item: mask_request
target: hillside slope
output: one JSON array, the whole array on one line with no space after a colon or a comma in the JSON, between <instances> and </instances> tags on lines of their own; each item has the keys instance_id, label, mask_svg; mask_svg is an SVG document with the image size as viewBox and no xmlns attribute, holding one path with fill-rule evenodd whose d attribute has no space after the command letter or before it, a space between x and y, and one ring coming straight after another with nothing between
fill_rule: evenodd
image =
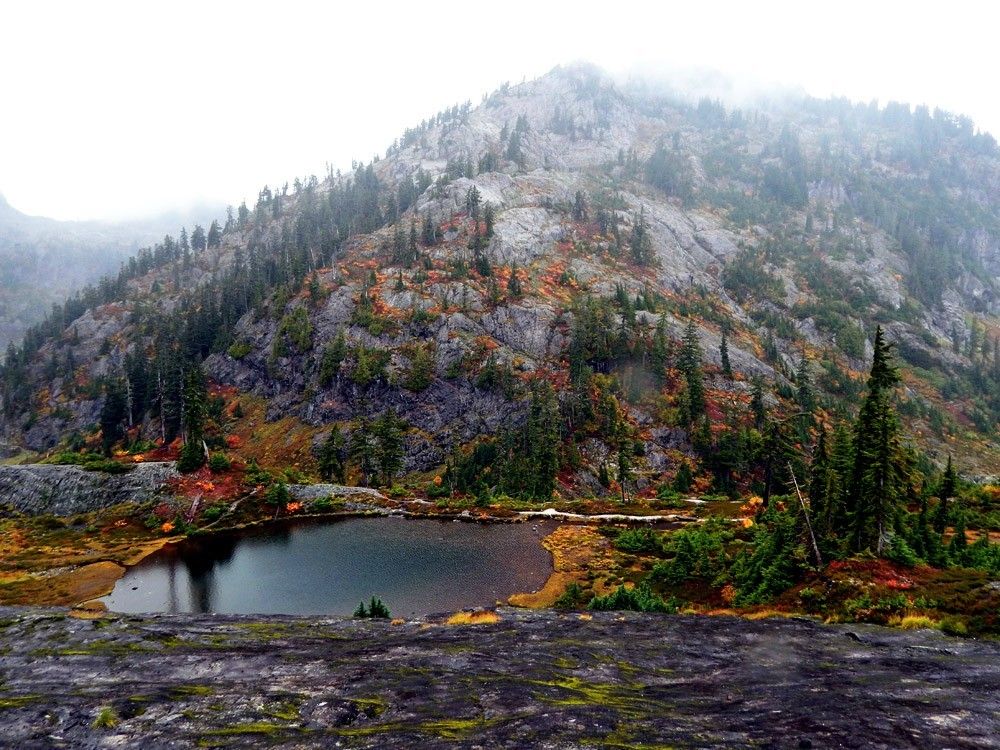
<instances>
[{"instance_id":1,"label":"hillside slope","mask_svg":"<svg viewBox=\"0 0 1000 750\"><path fill-rule=\"evenodd\" d=\"M54 304L61 303L71 294L106 275L116 273L121 263L143 246L159 240L188 221L203 221L212 211L204 208L187 212L121 223L62 221L26 215L16 210L0 194L0 350L6 350L9 343L17 343L28 328L42 320Z\"/></svg>"},{"instance_id":2,"label":"hillside slope","mask_svg":"<svg viewBox=\"0 0 1000 750\"><path fill-rule=\"evenodd\" d=\"M573 67L518 86L502 87L477 107L456 106L411 129L380 159L353 172L262 191L257 206L232 213L222 233L187 254L172 239L141 254L120 274L33 330L4 366L5 439L41 452L98 424L109 387L126 393L128 436L169 442L185 430L185 385L199 362L210 381L209 442L271 465L316 472L315 452L334 426L346 435L339 456L355 480L389 482L400 473L435 471L445 463L454 489L544 495L549 486L532 478L558 466L555 490L573 495L613 494L623 476L630 492L647 492L691 462L702 488L753 487L762 476L761 404L775 413L814 412L788 439L809 447L818 427L850 413L861 390L876 323L886 328L903 361L906 387L900 408L915 439L935 461L960 453L964 472L996 473L1000 406L1000 158L995 142L961 118L891 104L883 109L815 99L763 103L754 111L727 110L717 102L686 103L637 83L622 88L589 67ZM363 447L380 445L379 430L400 433L402 462L382 467ZM703 400L692 397L691 367L703 377ZM700 347L705 367L684 359ZM402 422L374 421L389 410Z\"/></svg>"}]
</instances>

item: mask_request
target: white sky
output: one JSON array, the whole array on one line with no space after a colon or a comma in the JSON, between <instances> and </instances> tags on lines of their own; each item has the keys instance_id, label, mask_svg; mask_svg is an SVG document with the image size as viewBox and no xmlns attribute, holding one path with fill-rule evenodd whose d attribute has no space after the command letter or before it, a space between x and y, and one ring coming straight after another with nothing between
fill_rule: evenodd
<instances>
[{"instance_id":1,"label":"white sky","mask_svg":"<svg viewBox=\"0 0 1000 750\"><path fill-rule=\"evenodd\" d=\"M971 116L981 128L1000 135L1000 98L997 91L996 33L1000 12L989 2L722 2L498 0L494 2L298 2L278 0L267 2L6 2L0 14L0 191L20 211L59 218L124 218L187 205L201 199L235 203L255 196L259 188L313 173L321 175L327 162L343 169L383 151L407 126L466 98L474 103L502 82L534 77L561 63L587 59L614 73L641 65L712 68L760 82L802 87L813 95L926 103Z\"/></svg>"}]
</instances>

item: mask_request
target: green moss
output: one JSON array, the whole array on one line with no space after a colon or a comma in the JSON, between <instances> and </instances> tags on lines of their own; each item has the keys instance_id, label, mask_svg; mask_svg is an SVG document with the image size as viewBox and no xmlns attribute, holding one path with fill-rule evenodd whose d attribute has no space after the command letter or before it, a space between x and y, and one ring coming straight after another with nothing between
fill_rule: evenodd
<instances>
[{"instance_id":1,"label":"green moss","mask_svg":"<svg viewBox=\"0 0 1000 750\"><path fill-rule=\"evenodd\" d=\"M0 697L0 710L7 709L19 708L37 701L40 699L40 696L33 694L28 695Z\"/></svg>"},{"instance_id":2,"label":"green moss","mask_svg":"<svg viewBox=\"0 0 1000 750\"><path fill-rule=\"evenodd\" d=\"M170 689L170 697L175 700L185 697L194 696L206 696L215 694L215 688L208 685L188 684L190 685L183 685L175 686Z\"/></svg>"},{"instance_id":3,"label":"green moss","mask_svg":"<svg viewBox=\"0 0 1000 750\"><path fill-rule=\"evenodd\" d=\"M544 680L528 680L528 683L545 689L536 693L537 699L550 705L561 707L580 707L595 706L612 709L626 717L641 718L665 712L668 707L662 702L646 698L643 694L644 686L638 683L628 683L620 684L588 681L574 676L561 676L554 679Z\"/></svg>"},{"instance_id":4,"label":"green moss","mask_svg":"<svg viewBox=\"0 0 1000 750\"><path fill-rule=\"evenodd\" d=\"M423 733L432 735L447 740L463 740L484 729L501 721L505 717L496 717L488 719L484 717L475 717L473 718L462 718L431 720L419 724L417 729Z\"/></svg>"},{"instance_id":5,"label":"green moss","mask_svg":"<svg viewBox=\"0 0 1000 750\"><path fill-rule=\"evenodd\" d=\"M387 701L381 697L376 695L376 696L353 698L348 699L358 707L360 711L370 718L378 718L387 711L389 706Z\"/></svg>"}]
</instances>

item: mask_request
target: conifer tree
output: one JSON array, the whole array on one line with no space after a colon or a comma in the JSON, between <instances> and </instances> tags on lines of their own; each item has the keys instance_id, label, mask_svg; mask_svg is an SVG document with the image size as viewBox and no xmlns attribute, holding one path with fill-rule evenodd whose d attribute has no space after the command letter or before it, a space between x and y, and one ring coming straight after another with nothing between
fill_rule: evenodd
<instances>
[{"instance_id":1,"label":"conifer tree","mask_svg":"<svg viewBox=\"0 0 1000 750\"><path fill-rule=\"evenodd\" d=\"M188 472L193 471L201 467L207 459L204 444L204 426L207 416L207 390L204 375L199 364L189 369L185 377L182 401L183 409L183 433L184 443L178 461L178 470Z\"/></svg>"},{"instance_id":2,"label":"conifer tree","mask_svg":"<svg viewBox=\"0 0 1000 750\"><path fill-rule=\"evenodd\" d=\"M344 459L345 440L344 435L339 426L334 425L329 434L322 444L318 453L318 463L320 476L327 481L335 481L342 484L345 480L346 470Z\"/></svg>"},{"instance_id":3,"label":"conifer tree","mask_svg":"<svg viewBox=\"0 0 1000 750\"><path fill-rule=\"evenodd\" d=\"M515 299L520 298L522 294L522 289L518 273L518 268L515 262L510 268L510 272L507 284L507 290L510 296Z\"/></svg>"},{"instance_id":4,"label":"conifer tree","mask_svg":"<svg viewBox=\"0 0 1000 750\"><path fill-rule=\"evenodd\" d=\"M102 436L102 448L105 456L111 456L112 446L125 435L124 424L127 413L127 406L123 387L121 381L115 380L107 384L105 397L100 414L100 424Z\"/></svg>"},{"instance_id":5,"label":"conifer tree","mask_svg":"<svg viewBox=\"0 0 1000 750\"><path fill-rule=\"evenodd\" d=\"M729 355L728 342L728 327L723 326L722 331L720 345L719 349L720 353L721 365L723 375L728 378L732 378L733 374Z\"/></svg>"},{"instance_id":6,"label":"conifer tree","mask_svg":"<svg viewBox=\"0 0 1000 750\"><path fill-rule=\"evenodd\" d=\"M705 395L702 368L702 352L694 321L689 321L685 330L678 358L678 367L685 379L686 386L683 398L681 413L682 422L686 425L694 424L705 412Z\"/></svg>"},{"instance_id":7,"label":"conifer tree","mask_svg":"<svg viewBox=\"0 0 1000 750\"><path fill-rule=\"evenodd\" d=\"M390 408L383 413L375 422L373 426L373 432L375 440L375 457L382 483L385 487L391 484L392 480L402 467L404 452L404 432L407 426L405 421L399 418L394 409Z\"/></svg>"},{"instance_id":8,"label":"conifer tree","mask_svg":"<svg viewBox=\"0 0 1000 750\"><path fill-rule=\"evenodd\" d=\"M941 485L938 491L939 501L933 517L933 528L939 534L943 534L947 526L950 514L949 511L949 499L953 497L955 493L957 479L955 473L952 462L952 458L949 453L946 469L942 478Z\"/></svg>"},{"instance_id":9,"label":"conifer tree","mask_svg":"<svg viewBox=\"0 0 1000 750\"><path fill-rule=\"evenodd\" d=\"M886 341L880 325L875 333L873 362L867 385L868 391L856 421L854 431L854 457L848 502L851 526L851 546L856 551L868 550L882 554L906 493L907 467L900 440L898 420L892 404L893 390L899 382L899 374L892 362L892 344Z\"/></svg>"},{"instance_id":10,"label":"conifer tree","mask_svg":"<svg viewBox=\"0 0 1000 750\"><path fill-rule=\"evenodd\" d=\"M653 259L653 248L652 239L648 225L645 219L644 206L638 215L633 219L633 227L629 242L629 246L631 251L634 262L639 265L649 265Z\"/></svg>"}]
</instances>

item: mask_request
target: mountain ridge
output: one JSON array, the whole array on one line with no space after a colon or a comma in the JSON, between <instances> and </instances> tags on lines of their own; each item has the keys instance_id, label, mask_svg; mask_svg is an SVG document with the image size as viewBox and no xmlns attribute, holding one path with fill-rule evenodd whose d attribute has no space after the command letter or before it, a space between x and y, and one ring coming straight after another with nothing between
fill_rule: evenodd
<instances>
[{"instance_id":1,"label":"mountain ridge","mask_svg":"<svg viewBox=\"0 0 1000 750\"><path fill-rule=\"evenodd\" d=\"M5 435L40 451L98 422L106 381L125 378L139 354L164 378L162 327L177 329L173 340L220 388L243 394L263 410L264 424L286 424L302 441L285 454L315 472L315 454L333 425L352 433L391 406L406 425L402 473L422 473L470 459L449 458L522 423L540 380L552 384L562 416L559 488L572 494L609 493L605 474L621 450L621 437L597 416L583 416L586 428L569 428L580 400L609 404L636 445L634 492L645 492L699 456L698 440L719 441L725 425L746 424L756 376L772 384L771 408L794 411L801 366L821 398L821 423L845 414L859 391L875 324L886 326L905 362L907 416L917 440L938 462L957 448L968 454L970 475L995 467L997 314L1000 310L1000 190L1000 167L995 143L962 118L889 104L886 108L804 99L792 115L726 109L711 99L689 104L616 85L593 68L574 66L517 86L502 87L478 107L456 106L404 134L383 157L350 173L261 192L257 205L232 214L217 242L188 257L159 245L112 294L61 330L43 328L5 368ZM681 418L686 390L676 359L687 322L692 320L707 366L709 434L700 436ZM180 417L166 430L168 396L161 391L133 421L147 439L181 431ZM759 480L759 467L739 465L735 481L749 485ZM573 371L580 364L592 372L587 399ZM26 411L15 402L30 393Z\"/></svg>"}]
</instances>

